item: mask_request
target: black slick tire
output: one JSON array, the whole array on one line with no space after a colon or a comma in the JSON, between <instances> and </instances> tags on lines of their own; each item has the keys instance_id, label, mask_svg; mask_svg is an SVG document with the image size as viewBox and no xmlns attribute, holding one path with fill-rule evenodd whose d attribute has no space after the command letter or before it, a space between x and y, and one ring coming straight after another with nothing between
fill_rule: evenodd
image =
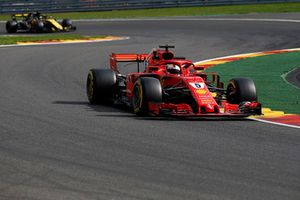
<instances>
[{"instance_id":1,"label":"black slick tire","mask_svg":"<svg viewBox=\"0 0 300 200\"><path fill-rule=\"evenodd\" d=\"M6 24L6 29L7 33L16 33L17 31L18 25L17 21L13 20L9 21L7 21Z\"/></svg>"},{"instance_id":2,"label":"black slick tire","mask_svg":"<svg viewBox=\"0 0 300 200\"><path fill-rule=\"evenodd\" d=\"M44 32L45 28L44 22L42 20L38 20L36 23L36 32L40 33Z\"/></svg>"},{"instance_id":3,"label":"black slick tire","mask_svg":"<svg viewBox=\"0 0 300 200\"><path fill-rule=\"evenodd\" d=\"M76 28L77 27L73 26L73 24L72 20L68 19L63 19L63 22L62 20L61 24L65 31L74 30L76 30Z\"/></svg>"},{"instance_id":4,"label":"black slick tire","mask_svg":"<svg viewBox=\"0 0 300 200\"><path fill-rule=\"evenodd\" d=\"M112 102L114 97L117 79L116 80L116 75L114 71L109 69L91 69L88 74L86 87L87 95L88 99L91 104L110 103Z\"/></svg>"},{"instance_id":5,"label":"black slick tire","mask_svg":"<svg viewBox=\"0 0 300 200\"><path fill-rule=\"evenodd\" d=\"M241 77L239 78L235 78L230 80L227 87L227 102L230 103L234 104L238 104L245 101L257 101L257 97L256 88L254 83L252 79Z\"/></svg>"},{"instance_id":6,"label":"black slick tire","mask_svg":"<svg viewBox=\"0 0 300 200\"><path fill-rule=\"evenodd\" d=\"M132 97L132 105L134 113L138 115L139 116L144 116L148 114L149 112L148 103L150 102L157 103L161 103L162 101L162 90L160 82L158 79L151 77L142 77L138 79L134 85Z\"/></svg>"}]
</instances>

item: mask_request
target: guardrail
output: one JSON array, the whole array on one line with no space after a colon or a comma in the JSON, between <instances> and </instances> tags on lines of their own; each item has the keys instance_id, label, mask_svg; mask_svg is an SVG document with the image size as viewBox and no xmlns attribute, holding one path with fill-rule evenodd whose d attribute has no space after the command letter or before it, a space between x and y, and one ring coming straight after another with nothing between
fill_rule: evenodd
<instances>
[{"instance_id":1,"label":"guardrail","mask_svg":"<svg viewBox=\"0 0 300 200\"><path fill-rule=\"evenodd\" d=\"M267 3L288 2L300 2L300 0L30 0L32 1L26 0L0 0L0 13L14 13L34 11L38 11L46 13L57 12L85 11L97 11L120 10L132 9L153 8L182 7L189 6L199 6L222 5L247 4Z\"/></svg>"}]
</instances>

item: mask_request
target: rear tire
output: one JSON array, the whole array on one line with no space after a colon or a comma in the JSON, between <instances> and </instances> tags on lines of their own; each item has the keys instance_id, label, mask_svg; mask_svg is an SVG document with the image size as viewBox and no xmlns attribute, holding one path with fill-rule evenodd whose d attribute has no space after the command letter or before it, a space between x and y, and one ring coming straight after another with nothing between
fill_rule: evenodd
<instances>
[{"instance_id":1,"label":"rear tire","mask_svg":"<svg viewBox=\"0 0 300 200\"><path fill-rule=\"evenodd\" d=\"M116 75L114 71L109 69L91 69L88 74L87 79L87 83L86 87L88 100L92 104L106 103L110 103L112 102L114 97L117 79L116 80Z\"/></svg>"},{"instance_id":2,"label":"rear tire","mask_svg":"<svg viewBox=\"0 0 300 200\"><path fill-rule=\"evenodd\" d=\"M149 110L148 105L149 102L160 103L162 102L162 90L160 82L158 79L151 77L140 77L136 82L134 86L132 97L132 104L134 113L140 116L144 116L144 115L148 114Z\"/></svg>"},{"instance_id":3,"label":"rear tire","mask_svg":"<svg viewBox=\"0 0 300 200\"><path fill-rule=\"evenodd\" d=\"M249 102L256 101L257 101L257 97L256 88L254 83L253 80L252 80L248 78L244 78L240 77L242 78L235 78L230 80L227 87L227 102L233 104L238 104L245 101L251 101Z\"/></svg>"},{"instance_id":4,"label":"rear tire","mask_svg":"<svg viewBox=\"0 0 300 200\"><path fill-rule=\"evenodd\" d=\"M36 32L40 33L44 32L45 28L44 29L45 26L43 21L39 20L36 22Z\"/></svg>"},{"instance_id":5,"label":"rear tire","mask_svg":"<svg viewBox=\"0 0 300 200\"><path fill-rule=\"evenodd\" d=\"M6 29L7 33L16 33L17 31L18 24L17 21L13 20L11 21L7 21L6 25Z\"/></svg>"}]
</instances>

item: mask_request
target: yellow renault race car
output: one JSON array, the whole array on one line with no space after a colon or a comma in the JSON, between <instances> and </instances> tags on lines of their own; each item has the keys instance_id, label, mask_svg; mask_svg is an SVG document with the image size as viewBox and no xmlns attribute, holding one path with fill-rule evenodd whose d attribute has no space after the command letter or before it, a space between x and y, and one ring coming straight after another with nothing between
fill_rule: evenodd
<instances>
[{"instance_id":1,"label":"yellow renault race car","mask_svg":"<svg viewBox=\"0 0 300 200\"><path fill-rule=\"evenodd\" d=\"M31 13L14 14L12 15L12 19L6 22L6 29L8 33L15 33L18 31L28 32L39 33L57 32L64 31L69 31L76 30L76 26L73 26L72 21L69 19L64 19L60 22L59 22L54 18L50 16L44 15L38 12L29 12Z\"/></svg>"}]
</instances>

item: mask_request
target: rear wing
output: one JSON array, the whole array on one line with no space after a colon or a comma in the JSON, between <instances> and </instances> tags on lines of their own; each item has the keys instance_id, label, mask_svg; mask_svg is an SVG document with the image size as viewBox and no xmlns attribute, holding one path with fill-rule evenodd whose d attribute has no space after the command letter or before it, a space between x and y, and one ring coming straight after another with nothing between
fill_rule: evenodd
<instances>
[{"instance_id":1,"label":"rear wing","mask_svg":"<svg viewBox=\"0 0 300 200\"><path fill-rule=\"evenodd\" d=\"M13 20L24 18L23 19L29 18L27 17L32 16L33 18L46 19L53 19L53 17L51 16L44 15L40 13L36 12L36 13L31 12L29 13L22 13L12 14L11 17Z\"/></svg>"},{"instance_id":2,"label":"rear wing","mask_svg":"<svg viewBox=\"0 0 300 200\"><path fill-rule=\"evenodd\" d=\"M14 14L11 16L16 17L25 17L29 16L29 13L22 13L20 14Z\"/></svg>"},{"instance_id":3,"label":"rear wing","mask_svg":"<svg viewBox=\"0 0 300 200\"><path fill-rule=\"evenodd\" d=\"M149 54L118 54L112 53L110 56L110 68L115 71L119 73L117 65L118 62L136 62L137 64L137 70L139 73L139 63L142 63L147 59L148 55Z\"/></svg>"},{"instance_id":4,"label":"rear wing","mask_svg":"<svg viewBox=\"0 0 300 200\"><path fill-rule=\"evenodd\" d=\"M11 17L14 21L17 17L19 20L21 18L25 18L29 16L29 13L23 13L21 14L15 14L11 15Z\"/></svg>"}]
</instances>

